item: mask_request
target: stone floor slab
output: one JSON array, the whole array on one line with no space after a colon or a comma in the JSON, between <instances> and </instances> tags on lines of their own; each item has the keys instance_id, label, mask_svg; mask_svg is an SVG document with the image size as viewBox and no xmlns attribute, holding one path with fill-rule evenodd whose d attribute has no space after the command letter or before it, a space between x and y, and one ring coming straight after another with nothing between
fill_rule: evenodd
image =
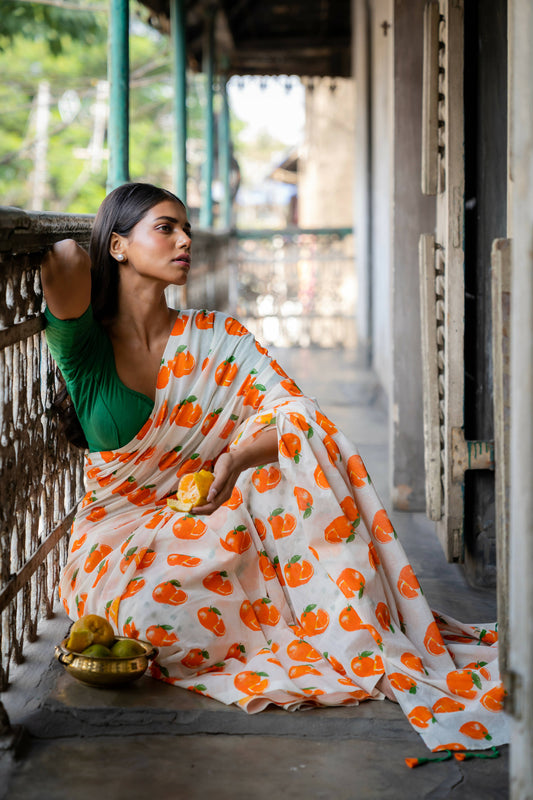
<instances>
[{"instance_id":1,"label":"stone floor slab","mask_svg":"<svg viewBox=\"0 0 533 800\"><path fill-rule=\"evenodd\" d=\"M165 736L80 739L35 743L30 754L13 774L8 790L9 800L91 800L98 796L120 800L142 800L146 797L231 800L271 800L276 797L286 800L439 800L446 798L461 800L505 800L508 796L505 775L507 753L503 752L496 771L493 762L480 761L458 762L454 760L409 770L404 763L405 756L416 755L411 742L399 739L393 741L352 739L340 741L314 741L298 738L209 735L172 737Z\"/></svg>"}]
</instances>

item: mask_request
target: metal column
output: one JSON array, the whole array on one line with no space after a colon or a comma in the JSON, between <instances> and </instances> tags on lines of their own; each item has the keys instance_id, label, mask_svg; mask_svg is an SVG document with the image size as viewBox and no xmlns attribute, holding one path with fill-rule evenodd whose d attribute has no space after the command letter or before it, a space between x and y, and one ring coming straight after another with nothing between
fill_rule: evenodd
<instances>
[{"instance_id":1,"label":"metal column","mask_svg":"<svg viewBox=\"0 0 533 800\"><path fill-rule=\"evenodd\" d=\"M227 90L227 82L225 77L221 77L221 103L219 127L219 175L222 188L222 194L220 210L220 220L222 228L227 229L231 228L231 219L232 205L230 179L230 168L231 148L230 127L229 108Z\"/></svg>"},{"instance_id":2,"label":"metal column","mask_svg":"<svg viewBox=\"0 0 533 800\"><path fill-rule=\"evenodd\" d=\"M109 164L107 184L108 192L129 180L129 0L110 0L110 14L108 44L108 76L110 84L110 102L108 135L109 155Z\"/></svg>"},{"instance_id":3,"label":"metal column","mask_svg":"<svg viewBox=\"0 0 533 800\"><path fill-rule=\"evenodd\" d=\"M213 106L214 94L213 90L214 74L214 29L215 17L214 10L209 10L206 20L206 36L204 50L203 68L206 78L205 142L206 151L203 174L203 182L204 186L200 219L200 227L205 228L212 228L213 220L212 184L214 168L214 111Z\"/></svg>"},{"instance_id":4,"label":"metal column","mask_svg":"<svg viewBox=\"0 0 533 800\"><path fill-rule=\"evenodd\" d=\"M173 59L174 99L174 148L173 161L174 191L186 206L187 200L187 168L186 145L187 141L186 72L187 63L186 58L185 15L185 0L171 0L170 6L171 35Z\"/></svg>"}]
</instances>

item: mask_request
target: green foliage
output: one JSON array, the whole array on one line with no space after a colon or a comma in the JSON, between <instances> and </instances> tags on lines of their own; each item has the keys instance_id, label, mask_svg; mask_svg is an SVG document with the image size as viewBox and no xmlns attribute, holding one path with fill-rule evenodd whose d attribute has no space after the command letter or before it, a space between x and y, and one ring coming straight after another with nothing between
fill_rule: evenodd
<instances>
[{"instance_id":1,"label":"green foliage","mask_svg":"<svg viewBox=\"0 0 533 800\"><path fill-rule=\"evenodd\" d=\"M2 0L2 18L0 24L0 50L5 50L12 46L15 40L21 37L33 41L44 41L52 54L57 55L62 52L65 37L82 42L89 47L105 40L105 29L94 13L54 7L37 3L18 2L18 0Z\"/></svg>"},{"instance_id":2,"label":"green foliage","mask_svg":"<svg viewBox=\"0 0 533 800\"><path fill-rule=\"evenodd\" d=\"M107 160L103 157L89 158L88 150L95 131L95 103L98 82L107 80L107 15L92 16L96 28L80 24L87 14L6 0L17 20L3 21L0 36L4 49L0 51L0 108L0 194L2 205L13 205L28 209L32 207L32 175L34 164L36 98L40 81L49 83L50 101L46 163L47 181L44 206L46 210L81 213L94 213L106 193ZM148 181L172 187L172 73L169 41L133 17L130 29L130 145L131 179ZM191 151L200 151L203 136L201 92L194 91L194 82L188 103L188 125ZM57 33L61 46L49 45ZM198 172L193 163L190 172Z\"/></svg>"}]
</instances>

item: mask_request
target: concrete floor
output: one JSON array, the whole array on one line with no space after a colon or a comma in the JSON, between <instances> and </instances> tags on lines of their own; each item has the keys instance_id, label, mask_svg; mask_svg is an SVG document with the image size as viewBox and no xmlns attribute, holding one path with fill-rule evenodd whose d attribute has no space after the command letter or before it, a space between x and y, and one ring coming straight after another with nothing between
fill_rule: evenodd
<instances>
[{"instance_id":1,"label":"concrete floor","mask_svg":"<svg viewBox=\"0 0 533 800\"><path fill-rule=\"evenodd\" d=\"M508 747L501 748L498 760L449 761L408 770L404 757L430 755L417 734L410 728L398 706L388 701L364 703L355 708L316 709L292 713L271 709L250 717L240 710L146 678L116 691L87 687L71 679L53 658L54 644L64 638L69 622L59 607L55 618L41 624L38 642L27 646L25 663L14 670L10 689L1 696L12 723L26 734L17 758L13 751L0 751L0 799L19 800L85 800L99 794L112 800L134 800L147 797L234 800L269 800L273 797L398 800L411 799L505 800L508 796ZM276 357L306 393L316 398L324 411L356 442L384 504L389 510L387 424L383 401L374 376L356 365L353 351L302 350L276 352ZM432 607L471 622L496 619L495 592L470 588L459 566L446 563L432 525L422 513L392 512L394 524Z\"/></svg>"}]
</instances>

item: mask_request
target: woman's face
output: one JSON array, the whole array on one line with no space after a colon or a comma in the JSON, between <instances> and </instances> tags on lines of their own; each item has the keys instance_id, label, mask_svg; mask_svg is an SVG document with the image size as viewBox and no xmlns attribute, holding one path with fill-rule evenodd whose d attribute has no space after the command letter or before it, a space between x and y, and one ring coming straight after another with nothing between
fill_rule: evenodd
<instances>
[{"instance_id":1,"label":"woman's face","mask_svg":"<svg viewBox=\"0 0 533 800\"><path fill-rule=\"evenodd\" d=\"M120 264L138 275L148 279L153 279L168 284L185 285L190 267L191 229L184 205L170 199L161 202L152 207L125 237L113 233L111 239L110 252L114 259L122 255L123 259L118 258Z\"/></svg>"}]
</instances>

